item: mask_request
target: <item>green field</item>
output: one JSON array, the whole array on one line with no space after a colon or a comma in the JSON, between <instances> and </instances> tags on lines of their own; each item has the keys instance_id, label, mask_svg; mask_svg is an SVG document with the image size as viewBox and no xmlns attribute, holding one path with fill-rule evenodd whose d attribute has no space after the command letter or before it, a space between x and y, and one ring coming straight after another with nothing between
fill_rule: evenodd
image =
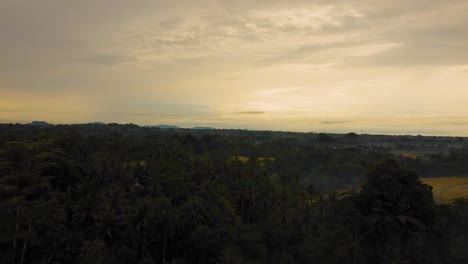
<instances>
[{"instance_id":1,"label":"green field","mask_svg":"<svg viewBox=\"0 0 468 264\"><path fill-rule=\"evenodd\" d=\"M441 177L437 178L421 178L422 181L427 184L432 186L433 188L434 199L438 202L443 203L448 203L453 200L459 198L468 198L468 177Z\"/></svg>"},{"instance_id":2,"label":"green field","mask_svg":"<svg viewBox=\"0 0 468 264\"><path fill-rule=\"evenodd\" d=\"M427 155L435 153L436 152L430 151L402 151L404 150L400 151L399 150L395 151L392 151L390 152L397 156L402 156L411 158L415 159L419 158L423 158Z\"/></svg>"},{"instance_id":3,"label":"green field","mask_svg":"<svg viewBox=\"0 0 468 264\"><path fill-rule=\"evenodd\" d=\"M257 157L257 161L261 163L262 163L267 160L268 161L273 161L276 159L273 157ZM246 162L249 160L249 157L245 156L234 156L233 159L238 159L239 161Z\"/></svg>"}]
</instances>

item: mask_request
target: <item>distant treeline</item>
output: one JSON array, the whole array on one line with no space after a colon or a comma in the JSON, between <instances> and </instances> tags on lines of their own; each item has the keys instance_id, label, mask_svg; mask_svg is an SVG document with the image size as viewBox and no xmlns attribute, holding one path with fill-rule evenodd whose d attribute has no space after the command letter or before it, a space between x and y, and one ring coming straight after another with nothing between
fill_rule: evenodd
<instances>
[{"instance_id":1,"label":"distant treeline","mask_svg":"<svg viewBox=\"0 0 468 264\"><path fill-rule=\"evenodd\" d=\"M468 175L468 151L462 138L358 135L352 132L347 135L234 130L203 130L144 128L133 125L75 125L41 126L0 124L0 263L367 263L468 263L468 201L458 200L449 205L434 204L431 187L419 181L419 175L432 176ZM417 151L420 155L407 155L399 151Z\"/></svg>"}]
</instances>

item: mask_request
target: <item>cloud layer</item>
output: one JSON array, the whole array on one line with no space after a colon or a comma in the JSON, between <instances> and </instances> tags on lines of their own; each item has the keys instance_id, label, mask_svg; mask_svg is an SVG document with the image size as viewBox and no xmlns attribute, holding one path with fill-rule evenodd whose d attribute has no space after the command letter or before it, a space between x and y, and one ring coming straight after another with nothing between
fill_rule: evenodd
<instances>
[{"instance_id":1,"label":"cloud layer","mask_svg":"<svg viewBox=\"0 0 468 264\"><path fill-rule=\"evenodd\" d=\"M378 132L393 131L421 131L425 133L447 133L468 135L468 125L463 118L468 117L466 84L468 80L468 16L468 3L463 0L432 0L396 1L374 0L291 1L263 0L159 1L92 0L74 1L52 0L34 1L2 0L0 4L0 57L0 121L7 122L45 119L51 122L84 122L88 121L131 122L142 124L172 123L182 125L201 125L308 131L339 131L367 129Z\"/></svg>"}]
</instances>

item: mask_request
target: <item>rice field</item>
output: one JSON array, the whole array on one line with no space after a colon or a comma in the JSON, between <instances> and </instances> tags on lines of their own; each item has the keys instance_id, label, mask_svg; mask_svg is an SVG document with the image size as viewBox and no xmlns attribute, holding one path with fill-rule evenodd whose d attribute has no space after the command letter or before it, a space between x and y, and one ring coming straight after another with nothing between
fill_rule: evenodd
<instances>
[{"instance_id":1,"label":"rice field","mask_svg":"<svg viewBox=\"0 0 468 264\"><path fill-rule=\"evenodd\" d=\"M398 156L402 156L415 159L422 158L423 158L427 155L435 153L436 152L428 151L391 151L391 153Z\"/></svg>"},{"instance_id":2,"label":"rice field","mask_svg":"<svg viewBox=\"0 0 468 264\"><path fill-rule=\"evenodd\" d=\"M449 203L453 200L459 198L468 198L468 177L440 177L438 178L421 178L422 181L427 184L432 186L433 188L434 199L440 203Z\"/></svg>"}]
</instances>

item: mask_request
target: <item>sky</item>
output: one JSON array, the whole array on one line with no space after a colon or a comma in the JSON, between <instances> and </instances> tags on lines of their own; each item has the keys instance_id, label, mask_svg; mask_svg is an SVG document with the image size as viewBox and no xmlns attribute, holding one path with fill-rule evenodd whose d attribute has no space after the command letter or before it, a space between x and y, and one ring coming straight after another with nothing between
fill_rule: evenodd
<instances>
[{"instance_id":1,"label":"sky","mask_svg":"<svg viewBox=\"0 0 468 264\"><path fill-rule=\"evenodd\" d=\"M144 125L173 124L184 127L201 126L270 130L377 133L381 134L468 135L468 0L329 0L325 1L281 0L200 0L196 1L128 0L0 0L0 122L10 123L43 120L52 123L114 122Z\"/></svg>"}]
</instances>

